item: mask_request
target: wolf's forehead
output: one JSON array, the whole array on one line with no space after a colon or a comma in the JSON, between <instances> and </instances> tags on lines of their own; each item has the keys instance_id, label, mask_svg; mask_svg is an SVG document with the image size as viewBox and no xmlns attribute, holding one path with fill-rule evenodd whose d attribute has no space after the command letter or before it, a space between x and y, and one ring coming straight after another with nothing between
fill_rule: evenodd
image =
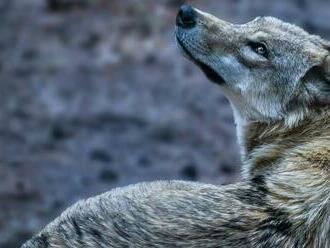
<instances>
[{"instance_id":1,"label":"wolf's forehead","mask_svg":"<svg viewBox=\"0 0 330 248\"><path fill-rule=\"evenodd\" d=\"M301 28L293 24L287 23L274 17L257 17L252 21L246 24L256 31L262 31L266 33L275 34L279 34L283 35L287 34L291 36L303 37L308 38L306 37L312 36L310 34Z\"/></svg>"}]
</instances>

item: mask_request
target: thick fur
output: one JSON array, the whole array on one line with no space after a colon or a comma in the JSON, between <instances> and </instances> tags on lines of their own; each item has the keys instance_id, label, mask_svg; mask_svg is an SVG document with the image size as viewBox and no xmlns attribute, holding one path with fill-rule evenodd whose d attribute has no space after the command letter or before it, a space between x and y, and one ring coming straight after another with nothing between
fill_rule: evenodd
<instances>
[{"instance_id":1,"label":"thick fur","mask_svg":"<svg viewBox=\"0 0 330 248\"><path fill-rule=\"evenodd\" d=\"M236 119L239 141L242 147L243 172L244 178L241 183L225 186L218 186L178 181L144 183L113 190L100 196L81 201L71 207L21 248L98 247L241 247L284 247L288 248L301 247L321 248L330 247L330 91L329 53L327 42L316 36L310 35L296 26L284 23L274 18L259 18L247 24L235 25L223 21L196 9L197 21L196 27L187 29L177 27L176 34L179 46L187 57L203 69L210 79L218 83L232 103ZM261 40L267 44L269 57L263 57L251 48L250 40Z\"/></svg>"}]
</instances>

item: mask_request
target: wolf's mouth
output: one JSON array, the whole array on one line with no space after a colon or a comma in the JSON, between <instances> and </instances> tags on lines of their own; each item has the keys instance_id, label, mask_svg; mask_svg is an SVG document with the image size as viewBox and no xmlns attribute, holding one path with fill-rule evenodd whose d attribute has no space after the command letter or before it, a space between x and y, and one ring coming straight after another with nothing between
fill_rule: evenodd
<instances>
[{"instance_id":1,"label":"wolf's mouth","mask_svg":"<svg viewBox=\"0 0 330 248\"><path fill-rule=\"evenodd\" d=\"M222 84L225 83L224 79L212 68L208 65L201 61L195 58L192 54L186 47L180 39L181 38L176 37L177 41L179 45L189 58L202 70L209 80L210 80L218 84Z\"/></svg>"}]
</instances>

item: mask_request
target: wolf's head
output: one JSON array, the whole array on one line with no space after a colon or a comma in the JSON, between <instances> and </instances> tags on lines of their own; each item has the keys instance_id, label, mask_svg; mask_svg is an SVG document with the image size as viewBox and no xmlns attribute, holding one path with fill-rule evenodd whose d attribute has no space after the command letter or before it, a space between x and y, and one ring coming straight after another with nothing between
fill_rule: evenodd
<instances>
[{"instance_id":1,"label":"wolf's head","mask_svg":"<svg viewBox=\"0 0 330 248\"><path fill-rule=\"evenodd\" d=\"M294 125L312 109L330 105L330 67L329 44L317 36L311 35L294 25L286 23L271 17L260 17L246 24L238 25L226 22L215 17L186 5L180 8L177 18L176 35L177 42L184 55L200 67L211 80L220 85L233 106L235 115L237 121L263 121L268 122L283 120L289 125Z\"/></svg>"}]
</instances>

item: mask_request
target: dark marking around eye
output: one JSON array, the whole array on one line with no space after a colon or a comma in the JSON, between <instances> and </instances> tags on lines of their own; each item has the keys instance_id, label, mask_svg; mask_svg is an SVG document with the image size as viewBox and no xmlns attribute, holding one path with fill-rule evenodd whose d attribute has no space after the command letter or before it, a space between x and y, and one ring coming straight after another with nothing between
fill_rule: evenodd
<instances>
[{"instance_id":1,"label":"dark marking around eye","mask_svg":"<svg viewBox=\"0 0 330 248\"><path fill-rule=\"evenodd\" d=\"M268 54L268 50L266 44L265 44L261 42L249 41L247 45L256 53L266 58L268 58L269 52Z\"/></svg>"}]
</instances>

